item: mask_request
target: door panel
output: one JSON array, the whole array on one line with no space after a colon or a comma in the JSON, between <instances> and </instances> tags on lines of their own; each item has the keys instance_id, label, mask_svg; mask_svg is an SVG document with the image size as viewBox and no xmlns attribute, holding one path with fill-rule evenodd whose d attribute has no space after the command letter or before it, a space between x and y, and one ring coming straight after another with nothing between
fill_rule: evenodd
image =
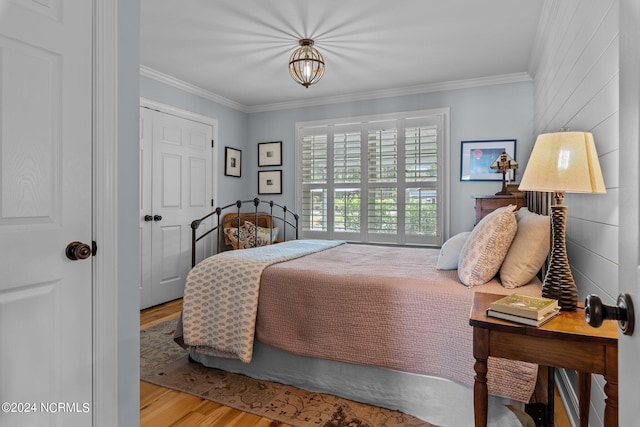
<instances>
[{"instance_id":1,"label":"door panel","mask_svg":"<svg viewBox=\"0 0 640 427\"><path fill-rule=\"evenodd\" d=\"M150 245L151 241L152 219L145 220L146 215L150 217L153 211L152 204L152 185L153 171L152 162L153 132L152 127L153 117L152 110L145 108L140 108L140 174L139 183L140 205L140 223L139 232L140 252L139 256L140 260L140 292L141 308L152 306L151 299L151 265L152 261L151 256L152 253Z\"/></svg>"},{"instance_id":2,"label":"door panel","mask_svg":"<svg viewBox=\"0 0 640 427\"><path fill-rule=\"evenodd\" d=\"M0 395L3 402L36 403L37 413L0 412L0 425L91 426L92 380L92 260L71 261L65 257L65 246L74 240L92 244L92 98L91 3L83 0L69 0L62 9L60 0L45 2L4 2L0 16L0 251L0 343ZM48 413L40 404L66 402L79 410Z\"/></svg>"},{"instance_id":3,"label":"door panel","mask_svg":"<svg viewBox=\"0 0 640 427\"><path fill-rule=\"evenodd\" d=\"M141 262L150 257L148 273L142 272L143 278L149 279L141 287L141 308L182 297L187 273L191 264L191 221L208 213L210 209L208 201L212 199L212 152L211 143L213 130L212 126L141 107L141 115L152 124L145 124L145 132L151 128L151 141L141 138L141 149L151 152L150 171L146 171L146 188L140 190L145 197L151 193L150 201L146 199L140 203L146 207L141 213L141 228L147 228L140 234L150 233L149 240L142 241ZM155 219L149 222L144 221L144 215L153 215Z\"/></svg>"}]
</instances>

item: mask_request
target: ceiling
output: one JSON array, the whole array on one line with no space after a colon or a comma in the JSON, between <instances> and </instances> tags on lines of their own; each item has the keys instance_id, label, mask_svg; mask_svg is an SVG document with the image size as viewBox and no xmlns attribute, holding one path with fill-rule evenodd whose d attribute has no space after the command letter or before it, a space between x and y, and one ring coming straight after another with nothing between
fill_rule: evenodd
<instances>
[{"instance_id":1,"label":"ceiling","mask_svg":"<svg viewBox=\"0 0 640 427\"><path fill-rule=\"evenodd\" d=\"M449 82L472 80L489 81L497 77L525 79L544 0L213 0L141 0L141 64L143 70L163 75L218 96L248 111L280 105L294 105L353 97L363 99L368 95L403 94ZM313 38L326 63L326 73L318 83L306 88L294 82L288 71L288 61L300 38Z\"/></svg>"}]
</instances>

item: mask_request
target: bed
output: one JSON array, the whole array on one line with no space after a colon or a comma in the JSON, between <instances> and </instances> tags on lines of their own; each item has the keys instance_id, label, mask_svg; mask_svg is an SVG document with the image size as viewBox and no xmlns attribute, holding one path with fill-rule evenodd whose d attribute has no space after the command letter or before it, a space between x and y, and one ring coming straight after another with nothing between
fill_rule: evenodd
<instances>
[{"instance_id":1,"label":"bed","mask_svg":"<svg viewBox=\"0 0 640 427\"><path fill-rule=\"evenodd\" d=\"M437 269L451 253L468 254L474 250L467 242L471 236L485 242L487 233L493 236L489 243L502 246L494 241L501 236L481 222L473 231L451 239L441 248L404 247L365 245L334 241L286 239L269 232L268 242L251 249L222 251L197 263L188 276L181 319L176 332L176 341L189 349L191 359L204 365L322 392L402 411L437 425L473 426L473 371L472 333L468 318L474 291L510 294L515 288L506 288L494 272L489 280L475 277L477 268ZM504 405L528 401L536 385L537 365L490 358L488 387L491 394L490 411L494 425L513 425L512 414ZM297 227L297 215L279 217L261 210L259 199L253 199L254 212L241 212L242 201L236 203L239 215L227 216L217 211L219 230L228 231L216 241L228 245L234 237L239 248L241 239L257 241L255 235L245 230L257 224L264 229ZM508 219L510 226L501 225L496 228L517 228L502 257L504 263L524 229L512 208L494 214ZM535 276L517 286L518 293L540 295L540 282ZM531 247L531 235L519 240L521 246ZM550 239L547 234L540 239L542 247ZM469 272L461 283L461 270ZM536 215L537 222L548 217Z\"/></svg>"}]
</instances>

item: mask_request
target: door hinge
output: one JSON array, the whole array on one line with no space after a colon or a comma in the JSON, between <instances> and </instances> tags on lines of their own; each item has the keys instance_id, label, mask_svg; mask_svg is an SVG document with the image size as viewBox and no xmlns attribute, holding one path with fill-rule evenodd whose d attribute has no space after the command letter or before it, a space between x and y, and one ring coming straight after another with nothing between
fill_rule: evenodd
<instances>
[{"instance_id":1,"label":"door hinge","mask_svg":"<svg viewBox=\"0 0 640 427\"><path fill-rule=\"evenodd\" d=\"M212 148L216 147L215 146L215 143L213 139L212 138L211 143Z\"/></svg>"},{"instance_id":2,"label":"door hinge","mask_svg":"<svg viewBox=\"0 0 640 427\"><path fill-rule=\"evenodd\" d=\"M214 207L214 199L211 199L211 207Z\"/></svg>"}]
</instances>

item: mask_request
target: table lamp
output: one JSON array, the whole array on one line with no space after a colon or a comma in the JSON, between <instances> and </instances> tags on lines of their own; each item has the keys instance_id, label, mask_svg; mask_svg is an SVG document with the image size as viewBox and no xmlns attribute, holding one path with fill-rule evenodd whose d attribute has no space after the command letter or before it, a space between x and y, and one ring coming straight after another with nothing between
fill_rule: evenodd
<instances>
[{"instance_id":1,"label":"table lamp","mask_svg":"<svg viewBox=\"0 0 640 427\"><path fill-rule=\"evenodd\" d=\"M490 166L491 169L502 173L502 190L494 194L497 195L512 195L508 190L507 192L506 179L506 173L513 169L517 169L518 165L516 161L508 154L506 152L502 152Z\"/></svg>"},{"instance_id":2,"label":"table lamp","mask_svg":"<svg viewBox=\"0 0 640 427\"><path fill-rule=\"evenodd\" d=\"M576 309L578 298L577 290L568 261L565 238L566 228L567 206L563 205L564 193L605 193L606 191L592 134L587 132L563 132L542 134L537 138L519 187L520 191L539 191L554 192L555 203L551 207L552 244L549 266L542 285L542 297L558 299L561 310L572 311Z\"/></svg>"}]
</instances>

